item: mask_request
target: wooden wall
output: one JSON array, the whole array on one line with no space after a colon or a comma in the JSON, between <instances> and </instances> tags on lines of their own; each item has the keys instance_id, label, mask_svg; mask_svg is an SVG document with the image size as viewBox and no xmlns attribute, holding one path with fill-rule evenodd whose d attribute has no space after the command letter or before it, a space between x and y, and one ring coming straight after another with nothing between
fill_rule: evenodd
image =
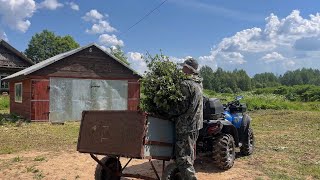
<instances>
[{"instance_id":1,"label":"wooden wall","mask_svg":"<svg viewBox=\"0 0 320 180\"><path fill-rule=\"evenodd\" d=\"M94 46L91 46L75 54L41 69L31 74L33 76L60 77L77 78L100 79L137 79L140 77L134 73L130 70L106 54L98 48Z\"/></svg>"},{"instance_id":2,"label":"wooden wall","mask_svg":"<svg viewBox=\"0 0 320 180\"><path fill-rule=\"evenodd\" d=\"M139 75L135 74L130 70L106 54L98 48L94 46L92 46L77 53L43 68L27 76L28 80L23 80L23 99L22 103L14 103L14 85L15 81L10 81L10 94L12 94L10 98L10 112L22 115L28 119L35 121L48 121L48 115L50 107L49 96L50 77L72 78L87 79L119 80L128 80L128 110L137 110L140 102L140 92Z\"/></svg>"},{"instance_id":3,"label":"wooden wall","mask_svg":"<svg viewBox=\"0 0 320 180\"><path fill-rule=\"evenodd\" d=\"M24 79L26 80L16 81L11 81L10 84L9 93L10 91L10 113L20 115L29 120L30 120L31 108L30 102L31 98L31 84L29 79ZM20 83L18 82L22 82L22 92L23 90L22 97L22 103L15 102L15 94L14 89L15 83Z\"/></svg>"},{"instance_id":4,"label":"wooden wall","mask_svg":"<svg viewBox=\"0 0 320 180\"><path fill-rule=\"evenodd\" d=\"M8 49L1 44L0 45L0 67L13 68L20 68L22 69L30 66L31 64L28 62L27 62L18 56L13 52Z\"/></svg>"}]
</instances>

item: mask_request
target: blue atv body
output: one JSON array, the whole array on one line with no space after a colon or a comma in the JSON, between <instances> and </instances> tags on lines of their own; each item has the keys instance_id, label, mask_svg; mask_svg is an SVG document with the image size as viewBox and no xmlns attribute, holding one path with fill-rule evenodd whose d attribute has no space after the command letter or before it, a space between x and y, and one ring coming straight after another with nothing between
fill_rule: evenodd
<instances>
[{"instance_id":1,"label":"blue atv body","mask_svg":"<svg viewBox=\"0 0 320 180\"><path fill-rule=\"evenodd\" d=\"M225 119L232 123L237 129L240 129L243 119L243 114L241 113L232 113L229 111L224 111L225 117Z\"/></svg>"}]
</instances>

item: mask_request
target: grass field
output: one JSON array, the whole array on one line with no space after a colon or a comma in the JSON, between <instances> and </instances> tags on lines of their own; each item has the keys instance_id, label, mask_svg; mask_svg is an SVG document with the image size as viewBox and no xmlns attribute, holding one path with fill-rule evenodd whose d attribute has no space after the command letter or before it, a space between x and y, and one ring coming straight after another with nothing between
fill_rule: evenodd
<instances>
[{"instance_id":1,"label":"grass field","mask_svg":"<svg viewBox=\"0 0 320 180\"><path fill-rule=\"evenodd\" d=\"M272 179L320 179L320 111L301 111L279 110L260 110L249 112L253 119L253 127L256 139L256 149L254 155L247 157L241 157L236 160L247 164L249 169L262 171L268 177ZM19 127L15 127L14 123L6 124L0 126L0 156L10 153L13 154L23 151L38 151L42 152L49 151L54 151L58 152L64 150L68 150L75 151L78 135L79 123L67 123L64 125L51 125L47 123L26 123ZM5 165L0 162L0 170L6 168L10 168L10 165ZM16 157L11 161L21 161L21 157ZM257 179L263 179L263 177L254 177Z\"/></svg>"},{"instance_id":2,"label":"grass field","mask_svg":"<svg viewBox=\"0 0 320 180\"><path fill-rule=\"evenodd\" d=\"M295 110L316 111L320 111L320 101L308 102L292 101L288 100L285 96L281 95L273 94L255 94L252 92L244 92L236 94L220 93L216 93L213 91L208 90L204 90L204 94L209 97L213 97L222 99L222 102L225 103L232 101L237 95L241 95L244 97L241 101L241 102L246 103L249 110L264 110L268 109L281 110Z\"/></svg>"}]
</instances>

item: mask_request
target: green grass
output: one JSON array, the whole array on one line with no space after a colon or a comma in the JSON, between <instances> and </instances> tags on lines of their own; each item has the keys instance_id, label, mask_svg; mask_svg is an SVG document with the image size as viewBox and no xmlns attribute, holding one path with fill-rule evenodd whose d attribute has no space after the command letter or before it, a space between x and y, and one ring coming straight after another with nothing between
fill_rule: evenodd
<instances>
[{"instance_id":1,"label":"green grass","mask_svg":"<svg viewBox=\"0 0 320 180\"><path fill-rule=\"evenodd\" d=\"M265 173L272 179L305 179L307 178L320 179L320 118L320 112L302 111L282 111L269 110L265 111L258 111L250 113L253 120L253 127L256 138L256 150L252 157L248 158L249 164L251 164Z\"/></svg>"},{"instance_id":2,"label":"green grass","mask_svg":"<svg viewBox=\"0 0 320 180\"><path fill-rule=\"evenodd\" d=\"M238 95L242 95L245 97L240 101L246 103L249 110L259 110L263 109L263 110L267 109L282 110L294 110L315 111L320 111L320 102L309 102L289 101L285 96L273 94L255 94L251 92L243 92L238 94L218 93L208 90L204 90L204 93L206 96L219 98L221 99L225 99L227 100L222 100L223 104L231 101Z\"/></svg>"},{"instance_id":3,"label":"green grass","mask_svg":"<svg viewBox=\"0 0 320 180\"><path fill-rule=\"evenodd\" d=\"M235 161L241 161L249 165L246 168L263 172L266 176L272 179L320 179L320 111L314 111L273 110L258 110L249 112L253 120L252 125L254 130L256 141L256 149L252 156L239 158ZM52 151L56 152L66 150L70 150L75 151L80 123L75 122L62 125L52 125L48 123L33 123L23 124L20 128L13 125L0 126L0 153L5 154L18 152L26 150L44 151ZM35 178L43 178L41 173L35 167L28 167L26 171L35 173ZM47 159L41 156L39 156L32 161L44 161ZM20 156L9 162L13 164L23 159ZM260 177L256 177L258 180Z\"/></svg>"},{"instance_id":4,"label":"green grass","mask_svg":"<svg viewBox=\"0 0 320 180\"><path fill-rule=\"evenodd\" d=\"M0 99L0 110L7 110L9 108L9 104L10 100L9 96L2 96L1 94Z\"/></svg>"},{"instance_id":5,"label":"green grass","mask_svg":"<svg viewBox=\"0 0 320 180\"><path fill-rule=\"evenodd\" d=\"M16 127L12 124L7 124L0 127L0 154L8 154L26 150L37 150L41 151L45 150L56 151L56 150L72 148L74 149L77 142L80 123L78 122L73 122L69 123L65 123L64 125L52 125L48 123L25 123L20 127Z\"/></svg>"},{"instance_id":6,"label":"green grass","mask_svg":"<svg viewBox=\"0 0 320 180\"><path fill-rule=\"evenodd\" d=\"M42 161L46 160L45 157L39 156L41 157L37 157L33 160L36 161Z\"/></svg>"}]
</instances>

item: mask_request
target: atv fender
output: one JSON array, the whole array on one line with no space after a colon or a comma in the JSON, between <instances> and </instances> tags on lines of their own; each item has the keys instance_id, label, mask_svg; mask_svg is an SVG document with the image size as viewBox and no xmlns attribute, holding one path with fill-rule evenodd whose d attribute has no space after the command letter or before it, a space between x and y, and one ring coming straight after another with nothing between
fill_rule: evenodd
<instances>
[{"instance_id":1,"label":"atv fender","mask_svg":"<svg viewBox=\"0 0 320 180\"><path fill-rule=\"evenodd\" d=\"M250 116L247 114L243 114L243 118L241 126L243 126L245 129L250 126L251 120L252 120Z\"/></svg>"},{"instance_id":2,"label":"atv fender","mask_svg":"<svg viewBox=\"0 0 320 180\"><path fill-rule=\"evenodd\" d=\"M233 136L235 143L236 147L239 147L239 138L237 128L230 122L226 120L222 120L224 121L220 121L223 126L223 127L221 131L223 133L227 134L231 134Z\"/></svg>"},{"instance_id":3,"label":"atv fender","mask_svg":"<svg viewBox=\"0 0 320 180\"><path fill-rule=\"evenodd\" d=\"M252 120L250 116L247 114L243 114L243 119L240 127L238 131L239 139L241 142L245 140L244 137L245 139L245 134L246 130L250 127L251 120Z\"/></svg>"}]
</instances>

